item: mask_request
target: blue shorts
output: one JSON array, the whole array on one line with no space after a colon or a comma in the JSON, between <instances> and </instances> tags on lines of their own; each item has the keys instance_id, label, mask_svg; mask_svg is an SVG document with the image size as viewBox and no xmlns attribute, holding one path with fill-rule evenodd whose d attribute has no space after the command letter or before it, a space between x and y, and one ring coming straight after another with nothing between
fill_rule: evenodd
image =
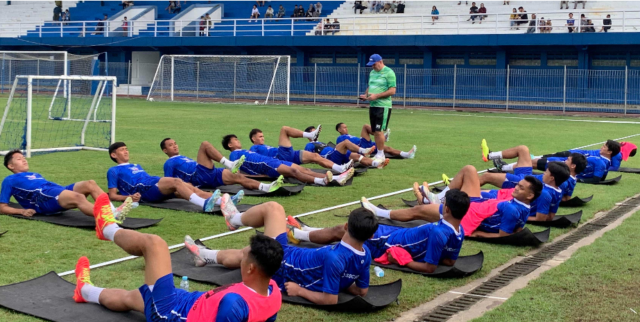
<instances>
[{"instance_id":1,"label":"blue shorts","mask_svg":"<svg viewBox=\"0 0 640 322\"><path fill-rule=\"evenodd\" d=\"M336 164L340 165L348 163L350 159L351 151L347 151L347 153L343 154L338 151L335 148L327 147L321 151L320 155L324 158L331 161Z\"/></svg>"},{"instance_id":2,"label":"blue shorts","mask_svg":"<svg viewBox=\"0 0 640 322\"><path fill-rule=\"evenodd\" d=\"M38 213L44 215L50 215L54 214L59 213L66 210L65 208L61 207L58 201L59 196L62 192L66 190L73 191L75 183L74 183L64 187L56 184L52 184L44 185L40 191L36 192L40 194L38 196L34 196L36 200L35 205L31 203L31 207L24 207L35 210Z\"/></svg>"},{"instance_id":3,"label":"blue shorts","mask_svg":"<svg viewBox=\"0 0 640 322\"><path fill-rule=\"evenodd\" d=\"M279 235L274 239L279 242L283 249L284 253L283 259L287 257L288 253L292 251L294 247L289 246L288 242L287 233L285 232ZM271 277L278 285L281 291L285 290L284 284L286 281L283 276L284 271L282 267L276 274Z\"/></svg>"},{"instance_id":4,"label":"blue shorts","mask_svg":"<svg viewBox=\"0 0 640 322\"><path fill-rule=\"evenodd\" d=\"M279 146L278 151L275 157L276 159L293 163L298 165L302 164L302 155L300 150L295 150L291 147L287 147Z\"/></svg>"},{"instance_id":5,"label":"blue shorts","mask_svg":"<svg viewBox=\"0 0 640 322\"><path fill-rule=\"evenodd\" d=\"M371 147L375 145L375 142L362 138L359 145L360 147L366 149ZM375 149L370 153L376 153L377 149Z\"/></svg>"},{"instance_id":6,"label":"blue shorts","mask_svg":"<svg viewBox=\"0 0 640 322\"><path fill-rule=\"evenodd\" d=\"M174 198L176 196L173 194L165 195L161 193L157 185L160 179L151 180L144 185L139 186L138 191L140 192L142 201L146 202L153 203L161 202L168 199Z\"/></svg>"},{"instance_id":7,"label":"blue shorts","mask_svg":"<svg viewBox=\"0 0 640 322\"><path fill-rule=\"evenodd\" d=\"M205 293L203 292L190 292L180 289L176 289L174 285L173 274L170 273L157 280L153 288L152 292L147 285L143 285L139 289L144 302L144 313L146 317L146 321L180 322L186 320L189 311L197 300Z\"/></svg>"},{"instance_id":8,"label":"blue shorts","mask_svg":"<svg viewBox=\"0 0 640 322\"><path fill-rule=\"evenodd\" d=\"M225 168L216 168L210 169L199 164L196 166L196 170L191 180L193 185L200 188L216 188L220 186L224 185L222 175Z\"/></svg>"},{"instance_id":9,"label":"blue shorts","mask_svg":"<svg viewBox=\"0 0 640 322\"><path fill-rule=\"evenodd\" d=\"M502 188L505 189L515 188L517 186L518 182L522 180L525 176L532 175L533 171L533 167L520 167L514 169L514 173L512 174L508 173L506 174L506 178L502 185Z\"/></svg>"},{"instance_id":10,"label":"blue shorts","mask_svg":"<svg viewBox=\"0 0 640 322\"><path fill-rule=\"evenodd\" d=\"M388 237L391 233L395 231L404 228L385 225L379 225L373 237L365 242L365 244L371 252L372 259L378 258L384 254L388 248L386 244Z\"/></svg>"}]
</instances>

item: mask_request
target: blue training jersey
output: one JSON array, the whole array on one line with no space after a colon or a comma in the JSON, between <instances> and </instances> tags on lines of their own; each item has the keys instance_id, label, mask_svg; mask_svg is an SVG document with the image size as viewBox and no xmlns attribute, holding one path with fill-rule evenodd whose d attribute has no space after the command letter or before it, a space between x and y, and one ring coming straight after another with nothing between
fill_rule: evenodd
<instances>
[{"instance_id":1,"label":"blue training jersey","mask_svg":"<svg viewBox=\"0 0 640 322\"><path fill-rule=\"evenodd\" d=\"M249 308L246 302L239 294L233 293L228 293L222 297L219 304L215 322L243 321L248 321L249 315ZM277 317L277 313L265 321L267 322L275 322ZM271 286L269 286L269 295L273 291Z\"/></svg>"},{"instance_id":2,"label":"blue training jersey","mask_svg":"<svg viewBox=\"0 0 640 322\"><path fill-rule=\"evenodd\" d=\"M164 167L164 177L172 177L179 178L185 182L192 183L191 180L196 171L196 168L198 164L196 161L186 156L178 155L171 157L165 162Z\"/></svg>"},{"instance_id":3,"label":"blue training jersey","mask_svg":"<svg viewBox=\"0 0 640 322\"><path fill-rule=\"evenodd\" d=\"M250 149L251 152L257 153L261 155L270 157L275 158L278 152L278 148L266 145L252 145Z\"/></svg>"},{"instance_id":4,"label":"blue training jersey","mask_svg":"<svg viewBox=\"0 0 640 322\"><path fill-rule=\"evenodd\" d=\"M435 265L438 265L442 259L446 259L457 260L464 238L464 231L460 225L458 233L449 222L442 219L435 223L431 223L412 228L404 228L381 225L372 239L364 243L374 252L375 247L379 250L379 254L373 254L374 258L381 256L388 248L396 246L404 249L411 254L412 258L417 262L424 262Z\"/></svg>"},{"instance_id":5,"label":"blue training jersey","mask_svg":"<svg viewBox=\"0 0 640 322\"><path fill-rule=\"evenodd\" d=\"M0 194L0 203L9 203L12 196L16 199L21 206L26 209L34 209L34 205L38 203L37 198L43 195L39 192L51 187L62 187L57 184L47 181L43 176L37 173L29 172L25 172L23 173L18 173L5 177L2 182ZM57 196L48 196L54 198Z\"/></svg>"},{"instance_id":6,"label":"blue training jersey","mask_svg":"<svg viewBox=\"0 0 640 322\"><path fill-rule=\"evenodd\" d=\"M151 176L139 165L137 164L123 163L110 168L107 173L108 189L117 188L121 195L132 195L139 192L142 193L147 187L155 185L160 178L156 176Z\"/></svg>"},{"instance_id":7,"label":"blue training jersey","mask_svg":"<svg viewBox=\"0 0 640 322\"><path fill-rule=\"evenodd\" d=\"M305 145L304 150L306 151L320 154L324 148L325 148L329 146L327 144L322 142L317 141L315 142L310 142Z\"/></svg>"},{"instance_id":8,"label":"blue training jersey","mask_svg":"<svg viewBox=\"0 0 640 322\"><path fill-rule=\"evenodd\" d=\"M494 214L482 221L478 228L479 230L490 233L497 233L501 230L509 234L514 233L516 229L523 228L525 225L530 212L531 207L515 199L511 199L511 200L499 202L496 207L497 208Z\"/></svg>"},{"instance_id":9,"label":"blue training jersey","mask_svg":"<svg viewBox=\"0 0 640 322\"><path fill-rule=\"evenodd\" d=\"M363 140L359 137L354 136L347 134L338 136L336 141L336 145L340 143L345 140L349 140L350 141L356 145L360 146L361 140Z\"/></svg>"},{"instance_id":10,"label":"blue training jersey","mask_svg":"<svg viewBox=\"0 0 640 322\"><path fill-rule=\"evenodd\" d=\"M548 216L551 213L557 213L559 205L562 200L563 194L563 190L560 188L555 188L545 183L543 189L540 195L531 205L531 212L530 216L536 216L537 212ZM542 182L543 175L542 174L538 175L533 176ZM570 177L567 181L572 179Z\"/></svg>"},{"instance_id":11,"label":"blue training jersey","mask_svg":"<svg viewBox=\"0 0 640 322\"><path fill-rule=\"evenodd\" d=\"M566 196L571 197L577 183L577 178L573 176L571 176L559 187L562 191L562 197Z\"/></svg>"},{"instance_id":12,"label":"blue training jersey","mask_svg":"<svg viewBox=\"0 0 640 322\"><path fill-rule=\"evenodd\" d=\"M326 293L336 295L350 286L355 282L356 286L363 289L369 287L369 269L371 261L371 253L367 246L363 246L364 251L358 251L342 241L340 243L316 249L310 249L291 247L287 248L281 267L274 276L275 280L284 282L291 281L310 291Z\"/></svg>"},{"instance_id":13,"label":"blue training jersey","mask_svg":"<svg viewBox=\"0 0 640 322\"><path fill-rule=\"evenodd\" d=\"M577 175L577 179L587 179L595 177L605 178L610 168L613 164L612 160L610 160L600 155L600 150L570 150L570 152L575 153L579 153L585 155L587 162L587 166L582 173ZM621 161L621 155L619 152L614 159L619 156L620 159L619 162L617 160L617 167L619 168Z\"/></svg>"}]
</instances>

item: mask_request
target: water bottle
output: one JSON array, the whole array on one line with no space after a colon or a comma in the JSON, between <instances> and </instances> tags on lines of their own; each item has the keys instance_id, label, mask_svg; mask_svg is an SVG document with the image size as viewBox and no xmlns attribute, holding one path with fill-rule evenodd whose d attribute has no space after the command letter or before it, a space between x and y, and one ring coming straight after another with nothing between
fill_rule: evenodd
<instances>
[{"instance_id":1,"label":"water bottle","mask_svg":"<svg viewBox=\"0 0 640 322\"><path fill-rule=\"evenodd\" d=\"M374 266L374 271L376 276L379 277L384 277L384 273L383 269L379 268L381 267Z\"/></svg>"},{"instance_id":2,"label":"water bottle","mask_svg":"<svg viewBox=\"0 0 640 322\"><path fill-rule=\"evenodd\" d=\"M180 289L184 290L188 292L189 290L189 283L188 278L187 276L183 276L181 281L180 284Z\"/></svg>"}]
</instances>

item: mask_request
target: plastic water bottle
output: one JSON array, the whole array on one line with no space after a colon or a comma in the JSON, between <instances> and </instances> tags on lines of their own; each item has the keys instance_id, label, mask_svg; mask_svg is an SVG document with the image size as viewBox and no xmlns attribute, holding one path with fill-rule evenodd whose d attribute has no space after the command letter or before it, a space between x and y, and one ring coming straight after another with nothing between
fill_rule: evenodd
<instances>
[{"instance_id":1,"label":"plastic water bottle","mask_svg":"<svg viewBox=\"0 0 640 322\"><path fill-rule=\"evenodd\" d=\"M384 273L383 269L379 268L381 267L374 266L374 271L376 276L379 277L384 277Z\"/></svg>"},{"instance_id":2,"label":"plastic water bottle","mask_svg":"<svg viewBox=\"0 0 640 322\"><path fill-rule=\"evenodd\" d=\"M180 289L184 290L188 292L189 292L189 283L188 278L187 276L183 276L181 281L180 284Z\"/></svg>"}]
</instances>

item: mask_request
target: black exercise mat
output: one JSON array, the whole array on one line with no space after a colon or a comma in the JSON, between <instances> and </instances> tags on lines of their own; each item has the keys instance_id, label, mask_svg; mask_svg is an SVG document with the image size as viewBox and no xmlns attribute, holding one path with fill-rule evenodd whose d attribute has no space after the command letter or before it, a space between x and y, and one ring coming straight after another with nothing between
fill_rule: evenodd
<instances>
[{"instance_id":1,"label":"black exercise mat","mask_svg":"<svg viewBox=\"0 0 640 322\"><path fill-rule=\"evenodd\" d=\"M454 266L439 265L433 273L426 273L413 270L407 267L394 264L385 265L376 262L372 262L372 265L378 266L384 268L408 273L419 274L430 277L447 278L460 278L471 275L483 268L484 255L482 251L474 255L466 256L459 256L454 265Z\"/></svg>"},{"instance_id":2,"label":"black exercise mat","mask_svg":"<svg viewBox=\"0 0 640 322\"><path fill-rule=\"evenodd\" d=\"M169 199L159 203L152 203L140 202L141 206L142 205L148 206L156 208L166 209L189 212L204 213L201 207L183 199L173 198L174 199ZM240 204L235 207L241 212L244 212L256 205L250 204ZM222 215L220 207L217 204L211 214Z\"/></svg>"},{"instance_id":3,"label":"black exercise mat","mask_svg":"<svg viewBox=\"0 0 640 322\"><path fill-rule=\"evenodd\" d=\"M561 207L580 207L584 205L593 199L593 195L591 196L586 198L574 197L566 201L561 201L560 206Z\"/></svg>"},{"instance_id":4,"label":"black exercise mat","mask_svg":"<svg viewBox=\"0 0 640 322\"><path fill-rule=\"evenodd\" d=\"M5 232L1 232L0 235L1 236L8 232L9 231L3 231Z\"/></svg>"},{"instance_id":5,"label":"black exercise mat","mask_svg":"<svg viewBox=\"0 0 640 322\"><path fill-rule=\"evenodd\" d=\"M397 160L402 159L406 159L404 158L400 155L392 155L388 153L385 152L385 158L391 159L395 159Z\"/></svg>"},{"instance_id":6,"label":"black exercise mat","mask_svg":"<svg viewBox=\"0 0 640 322\"><path fill-rule=\"evenodd\" d=\"M443 191L447 186L445 185L441 185L443 186L435 186L431 188L431 191L435 193L439 193Z\"/></svg>"},{"instance_id":7,"label":"black exercise mat","mask_svg":"<svg viewBox=\"0 0 640 322\"><path fill-rule=\"evenodd\" d=\"M401 199L405 205L410 207L414 207L418 205L418 201L416 200L407 200L403 198L401 198Z\"/></svg>"},{"instance_id":8,"label":"black exercise mat","mask_svg":"<svg viewBox=\"0 0 640 322\"><path fill-rule=\"evenodd\" d=\"M181 250L171 253L171 258L173 274L176 276L188 276L189 279L200 282L218 285L224 285L241 282L242 280L240 269L228 269L221 265L212 264L201 267L196 267L194 264L193 257L189 251L185 248L182 248ZM204 245L198 240L194 241L200 245Z\"/></svg>"},{"instance_id":9,"label":"black exercise mat","mask_svg":"<svg viewBox=\"0 0 640 322\"><path fill-rule=\"evenodd\" d=\"M636 168L620 167L617 171L617 172L628 173L640 174L640 168Z\"/></svg>"},{"instance_id":10,"label":"black exercise mat","mask_svg":"<svg viewBox=\"0 0 640 322\"><path fill-rule=\"evenodd\" d=\"M21 219L35 220L68 227L86 228L95 229L95 219L85 215L80 210L68 210L57 214L47 215L36 214L31 217L21 216L23 215L10 215L11 217ZM118 226L129 229L138 229L150 227L162 221L162 219L130 218L126 218L124 222ZM12 208L22 209L21 205L14 203L9 204Z\"/></svg>"},{"instance_id":11,"label":"black exercise mat","mask_svg":"<svg viewBox=\"0 0 640 322\"><path fill-rule=\"evenodd\" d=\"M577 182L583 183L599 185L612 185L617 183L621 180L622 176L620 174L620 176L610 179L603 180L599 182L594 183L588 182L590 183L579 181Z\"/></svg>"},{"instance_id":12,"label":"black exercise mat","mask_svg":"<svg viewBox=\"0 0 640 322\"><path fill-rule=\"evenodd\" d=\"M292 196L297 194L303 191L304 185L302 184L294 186L283 186L276 190L272 192L266 192L258 190L253 190L247 189L238 184L233 185L228 185L220 186L215 189L201 189L204 191L208 191L212 192L218 189L223 193L234 194L238 193L240 190L244 190L245 196L268 197L281 197Z\"/></svg>"},{"instance_id":13,"label":"black exercise mat","mask_svg":"<svg viewBox=\"0 0 640 322\"><path fill-rule=\"evenodd\" d=\"M489 238L469 237L465 237L465 239L473 240L487 243L508 245L517 246L537 246L543 243L548 241L550 232L550 228L543 231L534 233L530 231L526 226L524 229L516 233L507 236L501 237Z\"/></svg>"},{"instance_id":14,"label":"black exercise mat","mask_svg":"<svg viewBox=\"0 0 640 322\"><path fill-rule=\"evenodd\" d=\"M53 271L45 275L27 281L0 287L0 306L25 314L51 321L58 321L62 322L75 321L110 322L114 321L123 322L145 322L145 317L142 313L134 312L114 312L100 305L89 303L76 303L72 298L74 293L75 285L64 280Z\"/></svg>"},{"instance_id":15,"label":"black exercise mat","mask_svg":"<svg viewBox=\"0 0 640 322\"><path fill-rule=\"evenodd\" d=\"M391 283L382 285L370 285L366 297L356 296L342 292L338 293L338 303L334 305L319 305L311 302L301 297L291 297L282 293L282 300L284 302L323 309L330 311L347 311L361 313L377 310L396 302L402 288L402 281L401 279Z\"/></svg>"},{"instance_id":16,"label":"black exercise mat","mask_svg":"<svg viewBox=\"0 0 640 322\"><path fill-rule=\"evenodd\" d=\"M550 227L561 228L565 228L580 222L582 215L582 210L572 214L566 215L555 215L551 221L539 222L541 221L528 221L527 224L531 224L539 226Z\"/></svg>"}]
</instances>

